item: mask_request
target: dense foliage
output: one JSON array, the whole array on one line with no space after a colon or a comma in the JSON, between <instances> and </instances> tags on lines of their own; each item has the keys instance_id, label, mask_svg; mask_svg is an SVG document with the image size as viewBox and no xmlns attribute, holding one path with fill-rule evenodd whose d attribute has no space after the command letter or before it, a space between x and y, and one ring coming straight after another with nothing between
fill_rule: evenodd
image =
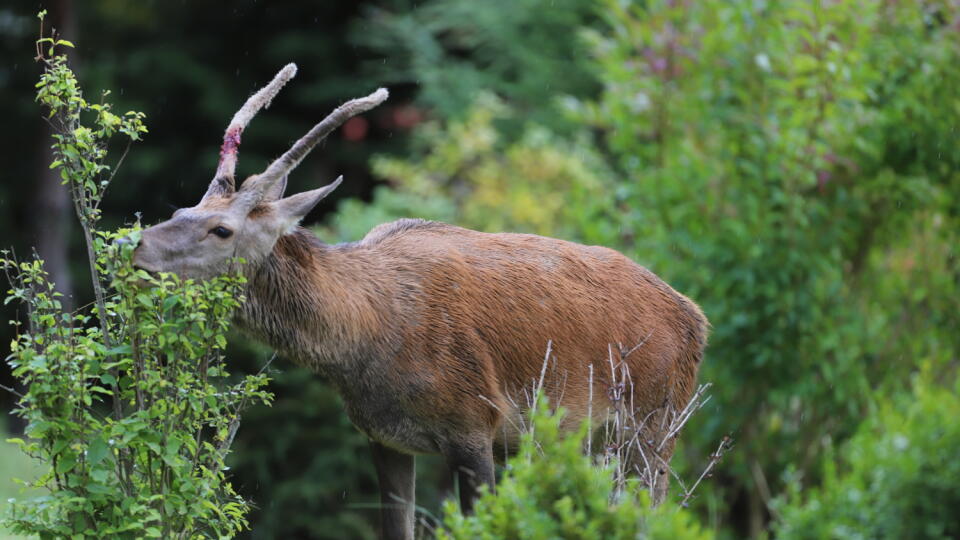
<instances>
[{"instance_id":1,"label":"dense foliage","mask_svg":"<svg viewBox=\"0 0 960 540\"><path fill-rule=\"evenodd\" d=\"M46 468L39 478L25 480L27 486L41 490L42 494L11 502L4 524L13 531L48 538L186 538L234 535L246 526L247 503L237 496L225 476L225 460L239 424L241 410L255 402L269 402L265 375L251 375L230 386L223 353L231 311L238 306L244 279L232 274L204 283L181 282L172 276L154 276L132 267L129 259L139 231L97 232L100 200L112 177L106 164L108 139L117 131L136 141L145 130L139 113L113 114L108 103L91 104L84 99L65 55L53 55L56 47L73 45L50 37L38 42L46 69L38 87L37 100L47 109L54 128L54 163L71 194L88 246L96 300L93 308L66 312L40 260L22 262L11 259L0 260L12 286L7 301L18 300L27 308L26 326L18 331L8 363L24 389L15 412L27 422L24 439L13 439L25 453L41 461Z\"/></svg>"},{"instance_id":2,"label":"dense foliage","mask_svg":"<svg viewBox=\"0 0 960 540\"><path fill-rule=\"evenodd\" d=\"M927 374L915 381L913 391L883 405L861 425L857 433L839 452L841 466L825 461L823 485L803 492L796 488L791 494L792 500L783 506L783 517L777 529L777 537L787 539L822 539L826 538L865 539L927 538L932 539L957 538L960 534L960 523L955 512L960 504L960 464L952 451L960 447L960 425L956 421L960 413L960 385L944 386L934 383Z\"/></svg>"},{"instance_id":3,"label":"dense foliage","mask_svg":"<svg viewBox=\"0 0 960 540\"><path fill-rule=\"evenodd\" d=\"M608 88L597 105L587 105L584 115L608 130L605 142L630 182L625 183L621 226L633 236L626 245L702 303L714 325L706 376L717 384L719 414L703 419L695 444L702 445L726 430L736 429L740 448L729 471L737 480L728 485L748 491L753 505L754 533L760 520L757 500L780 488L779 472L791 463L803 471L813 468L826 443L853 430L869 402L871 387L907 374L910 364L895 365L902 354L896 331L903 313L918 307L907 298L880 307L873 286L889 270L872 257L888 252L905 228L924 225L942 231L934 241L945 250L958 222L949 212L960 175L951 157L935 162L915 142L934 138L959 121L955 94L930 95L927 88L960 79L956 28L930 23L930 7L920 3L850 2L780 2L764 6L738 2L698 6L661 2L625 8L611 1L606 4L613 37L590 34ZM956 354L956 335L928 328L953 343L948 356ZM937 355L947 351L920 350L913 355ZM942 111L933 117L917 113L918 109ZM899 136L907 123L916 137ZM728 502L738 495L728 489L721 499Z\"/></svg>"}]
</instances>

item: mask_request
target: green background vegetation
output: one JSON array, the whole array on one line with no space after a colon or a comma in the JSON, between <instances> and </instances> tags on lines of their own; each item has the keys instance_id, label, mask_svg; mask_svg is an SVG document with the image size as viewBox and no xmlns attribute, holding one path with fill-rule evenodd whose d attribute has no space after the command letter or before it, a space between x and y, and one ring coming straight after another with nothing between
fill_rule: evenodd
<instances>
[{"instance_id":1,"label":"green background vegetation","mask_svg":"<svg viewBox=\"0 0 960 540\"><path fill-rule=\"evenodd\" d=\"M713 382L712 400L686 427L674 464L685 478L695 478L722 436L730 433L735 445L691 504L696 527L723 537L956 537L957 433L957 356L960 349L960 265L955 247L960 239L960 10L950 1L749 2L517 0L353 3L237 2L230 9L173 3L100 1L45 5L77 48L77 70L89 96L111 87L117 111L144 110L151 133L129 155L103 206L104 219L119 225L140 211L149 224L197 201L214 169L221 132L241 100L290 60L300 64L300 75L244 134L239 173L253 173L337 103L385 84L393 90L389 104L329 140L291 179L290 191L316 187L343 173L348 181L311 217L324 241L357 240L373 225L401 216L433 218L483 230L531 232L618 248L700 303L714 326L701 380ZM374 533L376 490L364 440L348 423L336 397L322 381L279 360L273 366L275 405L249 411L231 456L234 486L254 503L251 537L363 537ZM0 104L7 129L0 131L5 167L0 193L0 229L6 244L39 246L48 263L60 251L81 262L79 234L56 220L56 193L43 186L45 133L32 97L38 70L31 59L37 5L0 7ZM229 355L237 372L256 373L270 353L233 335ZM442 478L426 461L417 500L428 514L438 515ZM63 280L86 281L82 263L64 264ZM80 307L91 300L78 285L73 301Z\"/></svg>"}]
</instances>

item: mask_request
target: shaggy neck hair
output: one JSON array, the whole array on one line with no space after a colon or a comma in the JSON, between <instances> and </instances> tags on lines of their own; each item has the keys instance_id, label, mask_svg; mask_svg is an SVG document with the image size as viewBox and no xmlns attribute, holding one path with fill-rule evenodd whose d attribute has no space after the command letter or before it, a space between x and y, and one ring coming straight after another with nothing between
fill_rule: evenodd
<instances>
[{"instance_id":1,"label":"shaggy neck hair","mask_svg":"<svg viewBox=\"0 0 960 540\"><path fill-rule=\"evenodd\" d=\"M360 244L325 245L308 230L299 227L290 233L281 237L270 254L256 266L247 269L248 279L246 299L238 313L238 322L242 328L286 355L299 364L317 371L348 360L389 339L388 324L396 308L383 278L391 272Z\"/></svg>"}]
</instances>

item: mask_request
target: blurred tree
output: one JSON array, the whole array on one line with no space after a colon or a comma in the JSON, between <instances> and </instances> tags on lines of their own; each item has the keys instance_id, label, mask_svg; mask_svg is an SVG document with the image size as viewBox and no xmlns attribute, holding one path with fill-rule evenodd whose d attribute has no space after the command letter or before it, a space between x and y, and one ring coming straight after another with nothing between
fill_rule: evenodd
<instances>
[{"instance_id":1,"label":"blurred tree","mask_svg":"<svg viewBox=\"0 0 960 540\"><path fill-rule=\"evenodd\" d=\"M554 108L554 101L564 96L588 97L596 95L601 89L591 71L589 54L576 37L576 29L599 22L595 4L592 0L496 0L481 2L466 0L395 0L387 5L367 8L367 16L353 23L355 42L374 50L384 61L367 65L367 71L392 83L416 84L419 90L417 101L442 118L462 118L480 92L493 94L521 113L518 117L563 132L574 127ZM522 123L505 119L507 138L517 136Z\"/></svg>"},{"instance_id":2,"label":"blurred tree","mask_svg":"<svg viewBox=\"0 0 960 540\"><path fill-rule=\"evenodd\" d=\"M331 220L332 230L328 235L345 241L359 238L375 225L391 220L410 216L454 222L460 225L489 232L508 231L553 235L588 242L609 238L611 221L603 219L605 191L612 188L611 175L603 160L586 141L567 141L541 126L529 126L512 143L496 128L496 120L516 120L524 116L490 94L481 94L462 118L443 123L429 122L420 127L412 145L412 157L403 158L380 156L373 160L373 170L387 180L391 189L379 188L370 205L357 201L345 201Z\"/></svg>"}]
</instances>

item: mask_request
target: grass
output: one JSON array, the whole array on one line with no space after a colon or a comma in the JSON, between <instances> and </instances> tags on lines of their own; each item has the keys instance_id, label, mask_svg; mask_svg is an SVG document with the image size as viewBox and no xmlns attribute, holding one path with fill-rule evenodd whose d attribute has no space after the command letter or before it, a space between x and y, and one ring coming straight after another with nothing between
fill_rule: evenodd
<instances>
[{"instance_id":1,"label":"grass","mask_svg":"<svg viewBox=\"0 0 960 540\"><path fill-rule=\"evenodd\" d=\"M8 499L21 497L25 495L21 490L21 486L13 482L13 478L31 478L40 471L40 467L32 460L18 449L16 445L5 442L9 435L0 417L0 516L4 515L8 506ZM0 540L20 539L25 537L15 536L0 526Z\"/></svg>"}]
</instances>

